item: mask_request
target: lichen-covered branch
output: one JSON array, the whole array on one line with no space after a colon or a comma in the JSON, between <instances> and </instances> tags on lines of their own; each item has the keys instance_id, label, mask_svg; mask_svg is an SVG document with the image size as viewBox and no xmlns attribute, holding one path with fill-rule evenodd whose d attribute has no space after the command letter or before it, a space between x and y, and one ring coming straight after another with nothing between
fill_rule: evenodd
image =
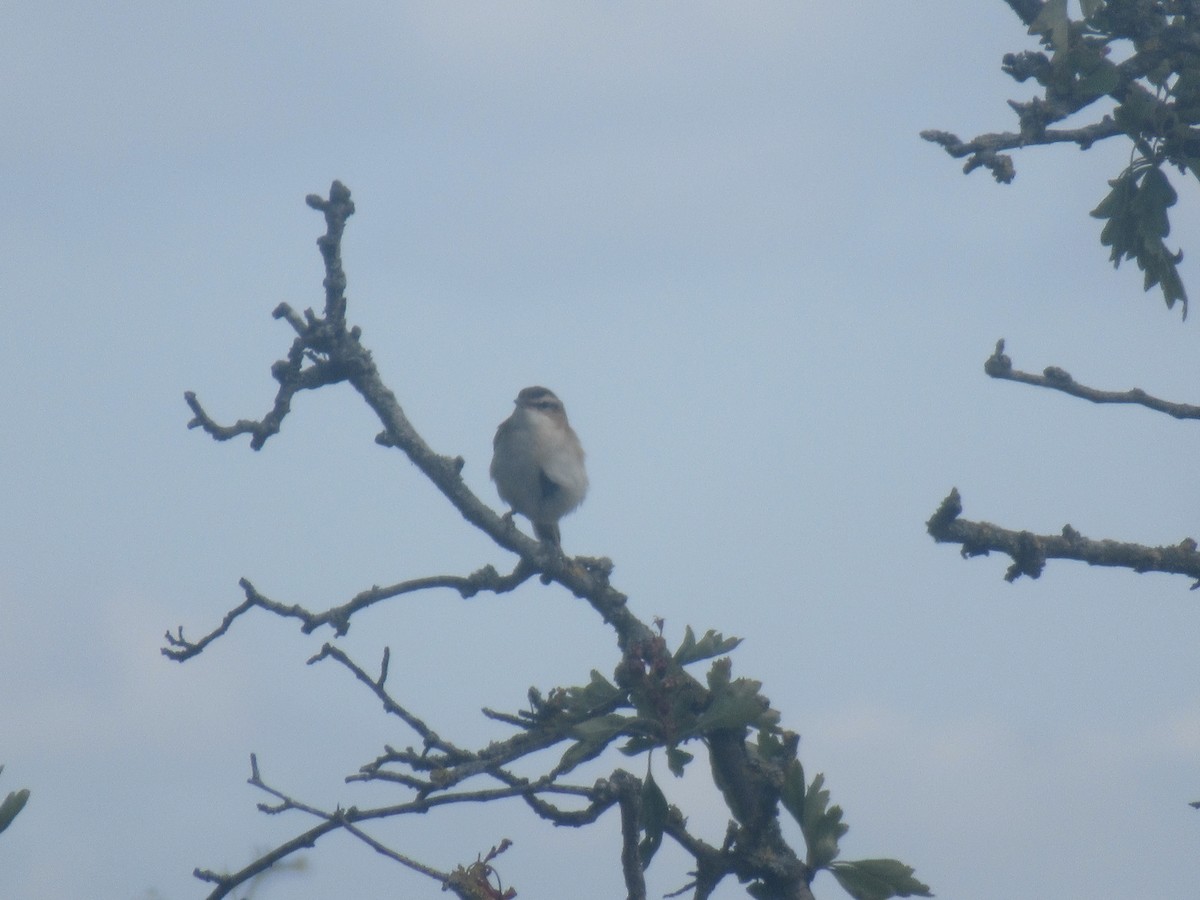
<instances>
[{"instance_id":1,"label":"lichen-covered branch","mask_svg":"<svg viewBox=\"0 0 1200 900\"><path fill-rule=\"evenodd\" d=\"M1031 50L1004 55L1002 70L1019 83L1034 79L1044 90L1043 95L1026 102L1008 101L1018 117L1020 131L982 134L966 142L946 131L926 130L920 136L943 147L953 157L971 156L963 171L969 172L982 165L990 169L998 181L1009 182L1012 177L1011 159L1005 164L1006 178L990 161L999 151L1070 142L1085 150L1101 140L1122 135L1135 136L1128 123L1106 113L1093 123L1063 130L1048 127L1081 111L1105 96L1132 106L1156 104L1158 97L1139 81L1171 59L1166 33L1185 47L1188 42L1181 38L1196 26L1182 22L1160 28L1161 34L1151 34L1168 14L1145 3L1135 15L1095 15L1089 20L1067 20L1064 3L1061 12L1038 0L1008 1L1030 33L1039 35L1051 54ZM1133 40L1137 51L1119 64L1109 58L1109 44L1117 40ZM1118 1L1109 6L1129 6Z\"/></svg>"},{"instance_id":2,"label":"lichen-covered branch","mask_svg":"<svg viewBox=\"0 0 1200 900\"><path fill-rule=\"evenodd\" d=\"M1104 222L1100 236L1114 266L1133 259L1144 274L1144 290L1158 286L1169 309L1178 301L1186 318L1187 294L1178 267L1183 258L1182 251L1170 249L1164 241L1170 232L1169 211L1179 197L1170 180L1175 172L1191 178L1200 177L1200 17L1192 0L1153 3L1140 0L1111 0L1081 3L1079 19L1071 19L1066 0L1008 0L1008 4L1043 48L1004 55L1002 70L1020 84L1032 80L1041 90L1040 96L1008 103L1017 116L1017 130L988 132L966 141L946 130L923 130L920 137L942 146L951 157L965 158L964 173L986 167L1000 183L1011 183L1016 173L1009 150L1068 143L1086 151L1099 141L1126 137L1131 143L1130 162L1108 185L1110 190L1089 213ZM1085 118L1090 110L1093 120L1069 128L1055 127L1065 120Z\"/></svg>"},{"instance_id":3,"label":"lichen-covered branch","mask_svg":"<svg viewBox=\"0 0 1200 900\"><path fill-rule=\"evenodd\" d=\"M622 838L621 865L627 892L627 900L646 900L646 888L642 856L639 838L644 826L642 803L642 782L627 772L617 771L611 780L615 785L620 813Z\"/></svg>"},{"instance_id":4,"label":"lichen-covered branch","mask_svg":"<svg viewBox=\"0 0 1200 900\"><path fill-rule=\"evenodd\" d=\"M1200 419L1200 406L1163 400L1153 396L1138 388L1121 391L1112 391L1093 388L1076 381L1067 371L1055 366L1045 368L1042 374L1029 373L1014 369L1010 358L1005 353L1005 340L999 339L993 353L984 364L985 371L990 377L1056 390L1097 404L1128 404L1139 405L1171 416L1177 419Z\"/></svg>"},{"instance_id":5,"label":"lichen-covered branch","mask_svg":"<svg viewBox=\"0 0 1200 900\"><path fill-rule=\"evenodd\" d=\"M922 139L939 145L953 158L969 157L962 169L967 174L981 167L988 169L997 182L1007 184L1015 179L1015 167L1011 157L1001 151L1027 148L1031 146L1068 143L1077 145L1082 150L1088 149L1098 141L1121 134L1122 130L1110 116L1104 116L1099 122L1071 129L1043 128L1034 137L1026 133L1004 132L982 134L965 141L953 133L935 129L927 129L920 132Z\"/></svg>"},{"instance_id":6,"label":"lichen-covered branch","mask_svg":"<svg viewBox=\"0 0 1200 900\"><path fill-rule=\"evenodd\" d=\"M182 627L167 634L163 654L178 662L195 657L254 608L297 622L305 634L327 625L337 637L346 633L355 614L375 604L418 591L448 587L464 598L512 590L536 574L544 584L558 584L590 605L614 631L620 654L612 682L594 670L588 685L529 692L530 710L485 714L517 732L472 751L449 740L387 689L390 653L385 649L377 676L368 672L329 642L309 662L334 661L346 669L419 737L420 747L389 747L346 779L403 793L394 803L323 811L264 784L253 756L251 783L280 802L259 807L268 814L301 813L320 821L233 875L197 870L197 876L217 885L210 897L222 897L277 862L335 830L345 830L376 851L436 880L462 897L512 897L513 888L501 889L493 862L509 845L505 840L476 861L448 872L424 865L377 841L363 829L369 821L428 812L445 805L519 800L550 823L578 827L590 824L615 805L621 811L622 868L629 897L645 897L644 867L665 833L696 857L696 897L707 897L723 877L733 873L757 897L812 900L809 882L836 855L841 809L826 810L827 792L817 792L805 813L795 733L784 731L757 681L732 677L728 653L739 641L709 632L697 640L690 627L673 653L661 634L629 610L626 596L609 583L613 563L605 558L567 557L557 548L532 539L478 498L461 479L462 458L438 454L424 442L383 380L357 328L346 327L346 279L340 252L346 221L355 210L348 188L334 181L328 199L310 196L307 203L325 215L326 233L317 241L325 263L325 303L322 315L281 304L274 312L297 332L286 357L271 368L280 388L264 418L219 425L190 392L185 398L194 416L188 425L223 441L246 433L257 451L280 429L298 393L341 381L351 384L383 425L375 442L401 451L468 521L518 558L513 572L504 576L488 565L467 576L439 575L373 587L321 612L270 598L244 578L239 582L245 597L202 639L185 638ZM666 800L654 781L637 779L619 768L590 786L564 783L565 775L617 745L627 755L661 752L670 771L678 776L694 757L683 745L706 748L713 778L733 817L720 851L688 833L678 809L668 815ZM784 784L791 784L788 810L808 829L825 822L816 863L804 860L784 839L778 818ZM517 775L511 765L562 745L560 757L531 776ZM903 874L893 895L928 895L928 888ZM715 657L703 683L684 667ZM463 783L478 777L489 785L466 791Z\"/></svg>"},{"instance_id":7,"label":"lichen-covered branch","mask_svg":"<svg viewBox=\"0 0 1200 900\"><path fill-rule=\"evenodd\" d=\"M1195 580L1191 588L1200 587L1200 553L1195 540L1187 537L1175 545L1154 547L1112 540L1094 540L1085 537L1068 524L1059 535L1042 535L1009 529L986 522L976 522L961 518L962 504L959 492L954 488L927 522L927 531L937 542L960 544L963 558L988 555L995 550L1013 559L1004 577L1010 583L1022 575L1038 579L1049 559L1075 560L1095 566L1126 568L1138 573L1155 572L1185 575Z\"/></svg>"}]
</instances>

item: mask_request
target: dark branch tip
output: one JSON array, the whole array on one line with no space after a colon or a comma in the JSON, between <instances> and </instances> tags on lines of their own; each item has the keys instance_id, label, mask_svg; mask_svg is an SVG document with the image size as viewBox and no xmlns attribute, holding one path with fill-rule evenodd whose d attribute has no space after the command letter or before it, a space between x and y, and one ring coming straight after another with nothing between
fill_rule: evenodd
<instances>
[{"instance_id":1,"label":"dark branch tip","mask_svg":"<svg viewBox=\"0 0 1200 900\"><path fill-rule=\"evenodd\" d=\"M986 374L994 378L1005 377L1012 372L1012 360L1004 353L1005 341L1002 337L997 342L993 354L985 361L984 368Z\"/></svg>"},{"instance_id":2,"label":"dark branch tip","mask_svg":"<svg viewBox=\"0 0 1200 900\"><path fill-rule=\"evenodd\" d=\"M928 533L936 539L940 540L945 531L961 514L963 509L960 495L955 486L942 502L926 524Z\"/></svg>"}]
</instances>

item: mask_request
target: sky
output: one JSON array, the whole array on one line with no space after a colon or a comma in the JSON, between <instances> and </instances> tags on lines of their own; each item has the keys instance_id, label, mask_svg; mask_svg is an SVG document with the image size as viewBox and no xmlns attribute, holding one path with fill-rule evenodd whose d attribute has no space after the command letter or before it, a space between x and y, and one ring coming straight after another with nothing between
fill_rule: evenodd
<instances>
[{"instance_id":1,"label":"sky","mask_svg":"<svg viewBox=\"0 0 1200 900\"><path fill-rule=\"evenodd\" d=\"M1033 44L1003 1L914 3L596 4L18 2L0 35L3 314L0 452L0 793L29 787L30 803L0 840L0 896L22 900L183 900L207 895L193 868L235 868L314 823L299 814L265 817L247 780L252 751L268 783L314 805L383 805L400 795L343 781L383 749L416 741L337 665L304 663L332 634L301 635L293 622L249 614L198 658L179 666L159 654L169 627L200 636L241 600L241 576L278 601L325 609L372 585L514 562L470 527L398 452L373 443L380 426L347 386L298 397L282 431L259 453L188 430L187 389L221 422L263 415L274 396L270 369L293 335L269 315L277 303L321 307L320 218L303 200L342 179L358 204L344 239L350 317L412 422L437 451L464 457L466 483L498 507L487 473L492 435L521 387L543 383L561 396L588 452L591 494L562 527L567 551L613 558L615 586L675 644L687 626L741 637L733 674L757 679L850 824L842 858L899 857L942 898L1194 897L1200 870L1200 667L1196 599L1185 579L1052 563L1040 579L1004 583L1004 558L966 560L927 537L923 524L953 486L962 492L966 517L1046 533L1070 524L1087 536L1170 545L1196 533L1195 425L986 378L981 366L1002 336L1018 369L1058 365L1088 384L1197 403L1197 324L1168 311L1131 265L1113 272L1089 212L1129 157L1125 145L1019 153L1015 183L1000 187L917 137L927 127L970 135L1014 126L1006 101L1032 95L999 72L1000 56ZM581 683L619 662L613 636L585 604L536 582L507 597L409 596L367 610L337 643L370 671L390 647L392 691L453 742L479 746L508 734L478 710L523 708L528 688ZM620 897L616 818L583 832L549 828L517 805L452 810L378 827L377 838L445 870L510 837L499 872L524 897ZM336 835L257 888L255 898L441 897L439 887ZM659 782L703 837L719 844L727 817L699 765L678 781L657 760ZM648 873L654 897L685 884L688 859L666 845ZM1183 186L1172 241L1195 251L1197 190ZM641 775L645 760L608 757L581 775L585 782L621 764ZM1181 271L1194 296L1200 281L1190 257ZM817 897L845 896L822 874Z\"/></svg>"}]
</instances>

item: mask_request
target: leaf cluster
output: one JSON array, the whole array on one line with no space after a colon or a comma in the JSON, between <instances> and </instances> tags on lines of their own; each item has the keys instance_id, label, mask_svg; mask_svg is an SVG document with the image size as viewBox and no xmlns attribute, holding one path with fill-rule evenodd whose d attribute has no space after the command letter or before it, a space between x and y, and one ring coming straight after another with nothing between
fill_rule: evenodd
<instances>
[{"instance_id":1,"label":"leaf cluster","mask_svg":"<svg viewBox=\"0 0 1200 900\"><path fill-rule=\"evenodd\" d=\"M631 757L663 747L670 771L678 777L695 756L679 746L716 729L772 728L780 718L760 692L761 683L748 679L731 679L731 663L727 657L714 662L707 675L708 691L684 673L684 666L728 653L741 642L709 629L698 641L689 626L682 642L672 655L660 635L631 645L616 673L620 688L594 670L588 685L555 690L536 710L535 717L545 721L547 716L568 716L577 721L570 732L575 741L564 753L558 767L564 773L599 755L610 743L625 737L619 751ZM618 705L632 712L605 711Z\"/></svg>"},{"instance_id":2,"label":"leaf cluster","mask_svg":"<svg viewBox=\"0 0 1200 900\"><path fill-rule=\"evenodd\" d=\"M29 797L30 793L28 789L22 789L8 793L5 799L0 805L0 832L4 831L9 826L24 807ZM0 764L0 774L4 767Z\"/></svg>"},{"instance_id":3,"label":"leaf cluster","mask_svg":"<svg viewBox=\"0 0 1200 900\"><path fill-rule=\"evenodd\" d=\"M856 900L887 900L892 897L931 897L930 888L914 877L912 868L894 859L869 859L853 861L836 861L840 852L839 843L850 827L842 821L843 812L840 806L830 804L830 795L824 784L824 775L818 774L807 784L801 762L793 757L788 763L781 799L782 805L799 825L807 847L807 864L814 870L826 869L831 872L846 892Z\"/></svg>"},{"instance_id":4,"label":"leaf cluster","mask_svg":"<svg viewBox=\"0 0 1200 900\"><path fill-rule=\"evenodd\" d=\"M1123 136L1131 142L1129 166L1108 183L1112 189L1091 214L1106 221L1100 238L1115 266L1125 259L1134 259L1145 274L1144 290L1158 287L1169 309L1179 302L1186 317L1187 295L1178 268L1184 254L1168 249L1164 241L1170 231L1168 210L1178 198L1168 172L1200 179L1200 4L1195 0L1080 0L1080 18L1071 18L1066 0L1009 2L1044 49L1005 55L1002 69L1019 82L1034 80L1042 89L1042 95L1023 102L1009 101L1019 119L1019 132L986 134L965 142L946 132L926 131L922 136L943 146L952 156L969 157L964 171L986 166L1000 182L1012 181L1015 169L1004 150L1057 143L1073 143L1086 150L1098 141ZM1072 128L1051 127L1099 104L1100 111L1090 123Z\"/></svg>"},{"instance_id":5,"label":"leaf cluster","mask_svg":"<svg viewBox=\"0 0 1200 900\"><path fill-rule=\"evenodd\" d=\"M1182 261L1182 251L1173 253L1165 246L1164 239L1170 231L1167 209L1176 203L1177 195L1163 170L1140 158L1109 183L1112 190L1091 213L1093 217L1107 220L1101 232L1101 244L1111 248L1110 259L1117 268L1124 259L1134 259L1144 274L1144 290L1160 285L1168 309L1180 300L1186 313L1187 296L1176 266Z\"/></svg>"}]
</instances>

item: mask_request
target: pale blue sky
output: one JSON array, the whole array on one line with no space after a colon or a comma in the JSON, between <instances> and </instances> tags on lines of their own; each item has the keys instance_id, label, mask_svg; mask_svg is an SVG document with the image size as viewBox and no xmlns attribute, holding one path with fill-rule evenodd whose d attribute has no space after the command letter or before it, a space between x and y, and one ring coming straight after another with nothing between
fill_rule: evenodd
<instances>
[{"instance_id":1,"label":"pale blue sky","mask_svg":"<svg viewBox=\"0 0 1200 900\"><path fill-rule=\"evenodd\" d=\"M194 389L219 420L262 415L273 396L269 364L286 352L292 332L269 317L274 305L320 306L319 218L302 199L343 179L359 204L345 239L351 317L413 422L437 450L465 457L467 482L498 505L486 474L492 433L523 385L545 383L562 396L589 453L592 494L562 526L567 550L614 558L614 581L644 618L661 615L674 642L688 625L742 636L734 673L758 678L846 815L845 858L899 856L944 898L1195 897L1200 864L1200 710L1196 596L1185 580L1052 564L1039 582L1003 583L1004 559L965 561L925 536L924 521L955 485L970 516L1013 526L1169 544L1196 533L1195 428L1141 410L1105 408L985 378L981 364L1002 335L1018 367L1062 366L1086 382L1197 402L1196 329L1141 292L1138 272L1109 270L1091 210L1129 152L1123 147L1019 155L1013 186L971 176L916 134L932 126L968 135L1013 124L1004 100L1030 94L999 73L1000 55L1030 44L1004 2L904 4L283 4L19 3L0 35L3 313L3 515L0 534L0 792L28 786L32 801L0 842L0 895L25 900L204 897L193 867L232 867L310 824L301 817L265 818L245 780L254 751L269 782L317 804L382 803L393 796L341 783L384 745L411 742L339 668L303 665L327 638L257 614L184 667L159 656L163 631L180 624L198 636L238 602L241 575L274 598L324 608L372 584L511 562L464 523L399 454L373 444L378 426L349 388L300 397L282 432L259 454L187 431L183 390ZM357 618L343 645L370 669L390 644L393 689L460 745L497 737L478 707L521 708L528 687L580 683L617 663L613 638L585 605L536 584L503 599L439 594L391 602ZM509 836L501 873L525 897L619 897L615 819L585 833L552 830L518 806L443 812L376 832L426 863L448 869ZM265 885L258 898L442 896L349 838L333 838L308 855L308 873ZM726 818L701 779L658 779L708 839L720 842ZM684 884L686 860L665 849L649 872L656 895ZM1174 229L1187 251L1198 252L1197 190L1186 190ZM845 896L823 875L817 897Z\"/></svg>"}]
</instances>

